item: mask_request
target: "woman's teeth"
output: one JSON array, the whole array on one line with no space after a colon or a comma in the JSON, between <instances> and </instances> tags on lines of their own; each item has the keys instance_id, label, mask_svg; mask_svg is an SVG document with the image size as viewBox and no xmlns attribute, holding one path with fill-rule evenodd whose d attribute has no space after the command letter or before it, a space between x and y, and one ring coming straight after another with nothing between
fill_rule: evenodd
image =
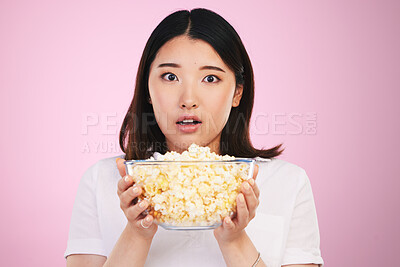
<instances>
[{"instance_id":1,"label":"woman's teeth","mask_svg":"<svg viewBox=\"0 0 400 267\"><path fill-rule=\"evenodd\" d=\"M177 123L182 125L191 124L196 124L200 123L199 121L189 120L185 120L181 121L177 122Z\"/></svg>"}]
</instances>

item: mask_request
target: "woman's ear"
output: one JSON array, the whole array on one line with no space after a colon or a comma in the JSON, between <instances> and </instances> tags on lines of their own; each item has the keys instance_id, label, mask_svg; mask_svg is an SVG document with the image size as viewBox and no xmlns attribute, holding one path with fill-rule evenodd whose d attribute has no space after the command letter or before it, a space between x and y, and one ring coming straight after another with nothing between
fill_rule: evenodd
<instances>
[{"instance_id":1,"label":"woman's ear","mask_svg":"<svg viewBox=\"0 0 400 267\"><path fill-rule=\"evenodd\" d=\"M236 87L232 103L232 107L236 107L239 106L243 91L243 85L240 85Z\"/></svg>"}]
</instances>

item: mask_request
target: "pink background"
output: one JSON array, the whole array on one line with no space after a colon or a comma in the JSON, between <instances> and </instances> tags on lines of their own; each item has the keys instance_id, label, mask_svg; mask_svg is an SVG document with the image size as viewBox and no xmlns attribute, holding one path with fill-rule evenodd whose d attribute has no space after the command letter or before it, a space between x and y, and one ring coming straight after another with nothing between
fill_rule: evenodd
<instances>
[{"instance_id":1,"label":"pink background","mask_svg":"<svg viewBox=\"0 0 400 267\"><path fill-rule=\"evenodd\" d=\"M252 137L256 146L268 148L283 141L287 149L281 158L305 168L312 183L320 226L322 255L327 266L391 266L398 261L399 241L400 166L398 158L400 129L399 124L399 54L400 40L399 1L340 1L328 0L264 1L159 1L155 2L133 1L20 1L2 0L0 4L0 42L1 186L0 202L2 214L0 225L1 266L63 266L70 217L77 186L83 172L97 160L119 154L117 134L133 93L134 81L139 60L146 41L154 27L168 14L182 8L207 7L219 13L237 29L251 57L255 71L256 95L252 126ZM316 113L316 119L308 116Z\"/></svg>"}]
</instances>

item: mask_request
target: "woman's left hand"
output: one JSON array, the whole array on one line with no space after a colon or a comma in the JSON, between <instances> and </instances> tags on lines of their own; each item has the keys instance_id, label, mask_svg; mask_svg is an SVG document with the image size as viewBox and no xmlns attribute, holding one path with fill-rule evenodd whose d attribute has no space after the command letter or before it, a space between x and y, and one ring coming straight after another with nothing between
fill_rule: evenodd
<instances>
[{"instance_id":1,"label":"woman's left hand","mask_svg":"<svg viewBox=\"0 0 400 267\"><path fill-rule=\"evenodd\" d=\"M242 183L240 192L236 198L237 206L237 213L235 218L225 217L223 221L222 225L214 230L214 235L218 242L221 243L231 242L234 241L242 236L245 228L251 220L255 217L256 209L259 204L259 196L260 192L255 182L256 177L258 173L259 167L258 165L255 165L253 176L254 177Z\"/></svg>"}]
</instances>

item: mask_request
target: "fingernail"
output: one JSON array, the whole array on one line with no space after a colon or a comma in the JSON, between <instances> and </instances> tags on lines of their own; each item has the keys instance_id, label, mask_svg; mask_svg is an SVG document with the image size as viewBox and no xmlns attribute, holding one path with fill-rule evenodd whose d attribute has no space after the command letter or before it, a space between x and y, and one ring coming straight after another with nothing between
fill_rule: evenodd
<instances>
[{"instance_id":1,"label":"fingernail","mask_svg":"<svg viewBox=\"0 0 400 267\"><path fill-rule=\"evenodd\" d=\"M251 186L254 186L254 179L249 179L248 181Z\"/></svg>"},{"instance_id":2,"label":"fingernail","mask_svg":"<svg viewBox=\"0 0 400 267\"><path fill-rule=\"evenodd\" d=\"M243 194L239 194L239 195L238 199L239 197L239 202L244 203L244 198Z\"/></svg>"},{"instance_id":3,"label":"fingernail","mask_svg":"<svg viewBox=\"0 0 400 267\"><path fill-rule=\"evenodd\" d=\"M139 203L139 207L144 208L146 206L146 202L144 200Z\"/></svg>"},{"instance_id":4,"label":"fingernail","mask_svg":"<svg viewBox=\"0 0 400 267\"><path fill-rule=\"evenodd\" d=\"M133 193L136 193L134 194L138 193L139 190L138 189L135 185L132 189Z\"/></svg>"},{"instance_id":5,"label":"fingernail","mask_svg":"<svg viewBox=\"0 0 400 267\"><path fill-rule=\"evenodd\" d=\"M125 182L130 182L130 178L127 174L124 178Z\"/></svg>"},{"instance_id":6,"label":"fingernail","mask_svg":"<svg viewBox=\"0 0 400 267\"><path fill-rule=\"evenodd\" d=\"M230 224L232 222L230 218L228 216L227 218L226 216L225 221L226 224Z\"/></svg>"},{"instance_id":7,"label":"fingernail","mask_svg":"<svg viewBox=\"0 0 400 267\"><path fill-rule=\"evenodd\" d=\"M152 219L148 216L144 219L148 222L152 221L150 220Z\"/></svg>"},{"instance_id":8,"label":"fingernail","mask_svg":"<svg viewBox=\"0 0 400 267\"><path fill-rule=\"evenodd\" d=\"M250 189L249 183L245 182L244 185L244 187L246 191Z\"/></svg>"}]
</instances>

